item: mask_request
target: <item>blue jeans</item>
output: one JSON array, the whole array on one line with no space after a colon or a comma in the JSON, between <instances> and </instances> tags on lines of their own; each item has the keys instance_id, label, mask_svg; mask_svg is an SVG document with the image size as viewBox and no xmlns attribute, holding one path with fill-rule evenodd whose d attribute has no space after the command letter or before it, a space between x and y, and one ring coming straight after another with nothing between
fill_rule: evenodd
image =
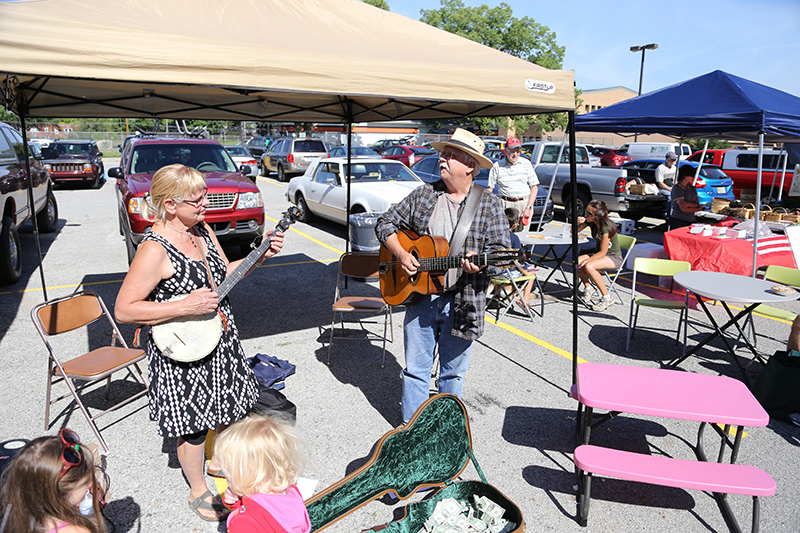
<instances>
[{"instance_id":1,"label":"blue jeans","mask_svg":"<svg viewBox=\"0 0 800 533\"><path fill-rule=\"evenodd\" d=\"M439 382L439 392L461 396L464 377L467 370L472 341L451 335L453 320L454 294L449 294L424 296L421 301L406 308L404 323L404 335L406 366L403 372L402 415L404 424L408 422L415 412L429 398L430 384L435 350L438 342L440 371Z\"/></svg>"},{"instance_id":2,"label":"blue jeans","mask_svg":"<svg viewBox=\"0 0 800 533\"><path fill-rule=\"evenodd\" d=\"M667 197L666 212L665 221L669 221L672 209L671 192L664 189L659 188L658 191L660 195Z\"/></svg>"}]
</instances>

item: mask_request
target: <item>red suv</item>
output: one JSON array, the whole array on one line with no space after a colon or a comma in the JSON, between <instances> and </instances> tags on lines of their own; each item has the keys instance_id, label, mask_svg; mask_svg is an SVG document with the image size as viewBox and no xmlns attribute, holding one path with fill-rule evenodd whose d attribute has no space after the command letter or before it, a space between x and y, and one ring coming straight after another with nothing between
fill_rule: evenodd
<instances>
[{"instance_id":1,"label":"red suv","mask_svg":"<svg viewBox=\"0 0 800 533\"><path fill-rule=\"evenodd\" d=\"M50 143L48 147L42 148L42 153L45 167L50 173L52 181L56 184L69 183L85 183L96 189L101 187L105 181L103 164L102 159L103 153L99 151L95 141L85 141L77 140L73 141L59 140Z\"/></svg>"},{"instance_id":2,"label":"red suv","mask_svg":"<svg viewBox=\"0 0 800 533\"><path fill-rule=\"evenodd\" d=\"M154 173L163 166L179 163L195 168L204 175L208 189L207 197L209 201L205 220L214 231L221 242L234 242L242 245L242 251L250 251L250 244L262 237L265 219L262 195L257 187L247 176L255 170L248 165L242 165L241 171L221 144L212 140L197 138L160 138L147 136L133 139L125 146L121 159L126 167L109 168L108 176L116 179L120 233L125 237L128 260L132 262L137 246L153 223L142 216L145 194L149 192Z\"/></svg>"},{"instance_id":3,"label":"red suv","mask_svg":"<svg viewBox=\"0 0 800 533\"><path fill-rule=\"evenodd\" d=\"M592 154L600 158L601 166L612 167L617 167L633 159L627 152L622 150L603 147L594 147L591 151Z\"/></svg>"}]
</instances>

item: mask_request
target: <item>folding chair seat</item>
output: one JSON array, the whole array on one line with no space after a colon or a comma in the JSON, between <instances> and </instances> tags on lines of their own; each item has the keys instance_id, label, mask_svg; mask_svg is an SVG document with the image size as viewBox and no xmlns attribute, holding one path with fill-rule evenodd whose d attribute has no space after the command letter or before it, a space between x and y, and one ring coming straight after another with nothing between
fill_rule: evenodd
<instances>
[{"instance_id":1,"label":"folding chair seat","mask_svg":"<svg viewBox=\"0 0 800 533\"><path fill-rule=\"evenodd\" d=\"M784 309L771 306L764 304L760 304L754 309L753 313L747 319L742 329L749 328L753 345L756 346L756 335L753 314L761 315L770 318L791 322L796 318L797 313ZM768 265L764 275L764 279L788 286L790 286L800 289L800 270L793 268L776 265ZM734 347L736 349L741 334L740 334Z\"/></svg>"},{"instance_id":2,"label":"folding chair seat","mask_svg":"<svg viewBox=\"0 0 800 533\"><path fill-rule=\"evenodd\" d=\"M679 272L691 270L691 266L689 262L654 258L637 257L634 262L633 277L633 284L631 290L630 312L627 333L626 354L629 350L631 341L634 335L640 306L664 310L680 310L678 326L676 337L676 343L680 338L681 324L683 324L684 335L683 340L683 354L686 350L688 307L688 290L683 301L659 299L640 296L636 296L637 275L641 273L656 276L673 276Z\"/></svg>"},{"instance_id":3,"label":"folding chair seat","mask_svg":"<svg viewBox=\"0 0 800 533\"><path fill-rule=\"evenodd\" d=\"M528 283L533 283L538 292L540 303L540 310L539 315L543 317L544 307L544 302L541 284L535 272L527 272L519 263L515 262L515 266L510 268L520 271L522 275L514 278L509 275L500 275L492 278L490 288L487 294L488 299L487 308L496 304L496 322L500 322L507 313L518 302L522 302L522 308L532 321L535 322L531 307L525 304L523 297L523 291Z\"/></svg>"},{"instance_id":4,"label":"folding chair seat","mask_svg":"<svg viewBox=\"0 0 800 533\"><path fill-rule=\"evenodd\" d=\"M637 239L634 237L626 235L618 234L618 241L623 257L622 263L616 271L613 271L613 277L609 274L609 270L603 270L601 271L605 279L609 294L613 290L619 299L621 304L625 303L617 289L616 284L618 277L624 270L629 256L635 244Z\"/></svg>"},{"instance_id":5,"label":"folding chair seat","mask_svg":"<svg viewBox=\"0 0 800 533\"><path fill-rule=\"evenodd\" d=\"M49 356L45 419L45 431L50 427L50 409L53 404L71 395L86 419L105 452L109 449L96 424L96 419L131 402L147 393L148 383L137 363L146 357L143 350L129 348L100 296L92 291L82 291L71 295L41 303L31 310L31 318L47 349ZM112 374L125 369L144 389L97 414L92 415L84 404L82 394L89 385L106 380L105 401L108 401ZM60 343L55 337L91 324L105 316L111 329L111 343L76 356L62 354L72 345L65 339ZM55 399L51 399L52 386L63 381L70 392ZM77 388L75 382L82 382Z\"/></svg>"},{"instance_id":6,"label":"folding chair seat","mask_svg":"<svg viewBox=\"0 0 800 533\"><path fill-rule=\"evenodd\" d=\"M383 351L382 368L385 364L386 348L386 341L393 342L393 329L391 307L380 297L351 294L356 291L351 288L345 292L344 283L347 279L350 286L356 285L363 291L364 284L358 282L369 280L377 280L379 273L379 255L375 253L347 252L340 257L334 300L332 305L333 317L331 325L328 359L328 364L330 361L333 339L377 341L382 339ZM359 319L347 323L359 324L360 330L346 330L344 316L351 313L372 314L383 314L383 336L371 331L364 326L368 324L374 324L379 322ZM337 316L341 325L341 335L335 335ZM353 332L358 331L360 336L347 335L348 331Z\"/></svg>"}]
</instances>

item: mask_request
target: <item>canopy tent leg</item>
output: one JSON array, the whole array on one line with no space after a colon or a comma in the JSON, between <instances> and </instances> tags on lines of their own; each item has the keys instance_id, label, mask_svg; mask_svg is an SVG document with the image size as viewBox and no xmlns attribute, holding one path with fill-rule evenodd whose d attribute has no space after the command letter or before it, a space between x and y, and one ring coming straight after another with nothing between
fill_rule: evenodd
<instances>
[{"instance_id":1,"label":"canopy tent leg","mask_svg":"<svg viewBox=\"0 0 800 533\"><path fill-rule=\"evenodd\" d=\"M37 250L38 260L38 268L40 272L44 301L48 300L45 278L43 268L43 260L39 235L33 192L33 180L30 165L27 131L24 112L20 112L20 126L23 143L23 154L28 194L28 205L30 217L33 225L33 232Z\"/></svg>"},{"instance_id":2,"label":"canopy tent leg","mask_svg":"<svg viewBox=\"0 0 800 533\"><path fill-rule=\"evenodd\" d=\"M758 165L757 176L755 208L754 229L753 254L753 260L752 273L751 277L755 278L757 270L757 252L759 236L759 225L762 185L763 157L764 135L764 131L759 131Z\"/></svg>"},{"instance_id":3,"label":"canopy tent leg","mask_svg":"<svg viewBox=\"0 0 800 533\"><path fill-rule=\"evenodd\" d=\"M572 350L572 385L577 385L578 337L578 297L577 293L578 283L578 271L577 267L579 250L578 245L577 220L577 194L571 194L571 216L569 221L572 231L572 272L573 276L572 285L573 292L572 299L572 331L573 335ZM570 174L570 183L573 191L577 190L576 136L575 131L575 110L568 111L568 128L570 148L569 158Z\"/></svg>"}]
</instances>

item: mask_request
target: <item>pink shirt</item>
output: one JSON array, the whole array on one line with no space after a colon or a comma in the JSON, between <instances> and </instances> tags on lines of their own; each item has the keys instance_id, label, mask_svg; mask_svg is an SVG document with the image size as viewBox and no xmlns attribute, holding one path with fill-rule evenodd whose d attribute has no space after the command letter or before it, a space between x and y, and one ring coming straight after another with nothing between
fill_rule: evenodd
<instances>
[{"instance_id":1,"label":"pink shirt","mask_svg":"<svg viewBox=\"0 0 800 533\"><path fill-rule=\"evenodd\" d=\"M266 511L287 533L307 533L311 531L310 519L301 494L296 486L292 486L283 494L255 494L245 499L241 506L236 509L228 516L227 523L229 532L246 531L252 531L253 519L258 514L252 507L248 513L248 506L257 505L262 508L257 511Z\"/></svg>"}]
</instances>

